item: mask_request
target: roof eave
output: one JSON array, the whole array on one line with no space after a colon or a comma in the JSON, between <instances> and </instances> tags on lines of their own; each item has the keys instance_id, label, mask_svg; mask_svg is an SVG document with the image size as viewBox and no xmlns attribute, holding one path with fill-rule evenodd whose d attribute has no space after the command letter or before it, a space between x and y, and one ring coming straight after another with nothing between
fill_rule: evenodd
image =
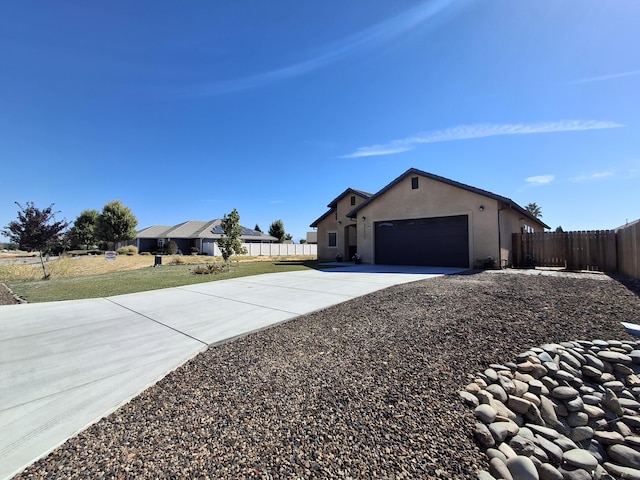
<instances>
[{"instance_id":1,"label":"roof eave","mask_svg":"<svg viewBox=\"0 0 640 480\"><path fill-rule=\"evenodd\" d=\"M349 187L334 199L326 206L329 208L336 208L338 203L341 199L347 195L352 194L358 195L362 198L367 199L373 195L366 192Z\"/></svg>"},{"instance_id":2,"label":"roof eave","mask_svg":"<svg viewBox=\"0 0 640 480\"><path fill-rule=\"evenodd\" d=\"M317 228L318 224L326 218L331 214L335 212L337 210L334 208L332 208L320 217L310 224L310 227L313 228Z\"/></svg>"}]
</instances>

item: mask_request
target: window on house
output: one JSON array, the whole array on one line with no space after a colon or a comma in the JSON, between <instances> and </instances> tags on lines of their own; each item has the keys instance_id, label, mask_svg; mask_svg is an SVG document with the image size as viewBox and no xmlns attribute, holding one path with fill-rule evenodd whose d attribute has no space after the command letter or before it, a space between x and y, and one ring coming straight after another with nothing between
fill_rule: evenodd
<instances>
[{"instance_id":1,"label":"window on house","mask_svg":"<svg viewBox=\"0 0 640 480\"><path fill-rule=\"evenodd\" d=\"M328 246L331 247L337 247L337 233L335 232L329 232L328 235Z\"/></svg>"},{"instance_id":2,"label":"window on house","mask_svg":"<svg viewBox=\"0 0 640 480\"><path fill-rule=\"evenodd\" d=\"M356 205L356 199L355 195L350 197L350 201L352 206Z\"/></svg>"},{"instance_id":3,"label":"window on house","mask_svg":"<svg viewBox=\"0 0 640 480\"><path fill-rule=\"evenodd\" d=\"M418 177L413 177L411 180L411 188L414 189L418 189Z\"/></svg>"}]
</instances>

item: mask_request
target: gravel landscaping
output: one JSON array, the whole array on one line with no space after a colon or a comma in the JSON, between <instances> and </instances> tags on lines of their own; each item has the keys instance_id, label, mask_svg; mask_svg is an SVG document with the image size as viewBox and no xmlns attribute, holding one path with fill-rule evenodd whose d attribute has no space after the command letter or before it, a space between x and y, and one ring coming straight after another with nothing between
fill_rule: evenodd
<instances>
[{"instance_id":1,"label":"gravel landscaping","mask_svg":"<svg viewBox=\"0 0 640 480\"><path fill-rule=\"evenodd\" d=\"M0 305L7 305L16 304L20 303L20 302L8 287L4 283L0 283Z\"/></svg>"},{"instance_id":2,"label":"gravel landscaping","mask_svg":"<svg viewBox=\"0 0 640 480\"><path fill-rule=\"evenodd\" d=\"M477 419L473 410L463 403L458 393L491 364L515 362L519 354L539 345L576 340L610 339L634 340L618 322L640 322L640 299L637 284L624 284L603 275L524 275L501 271L449 276L392 287L216 347L210 348L113 413L28 468L15 478L403 478L476 479L480 469L489 470L489 460L474 438Z\"/></svg>"}]
</instances>

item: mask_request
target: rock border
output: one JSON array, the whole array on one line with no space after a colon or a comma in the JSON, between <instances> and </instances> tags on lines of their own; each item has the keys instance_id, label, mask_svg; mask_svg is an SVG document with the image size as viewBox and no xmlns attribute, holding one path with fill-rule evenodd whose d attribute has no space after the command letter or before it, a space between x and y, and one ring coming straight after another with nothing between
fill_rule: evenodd
<instances>
[{"instance_id":1,"label":"rock border","mask_svg":"<svg viewBox=\"0 0 640 480\"><path fill-rule=\"evenodd\" d=\"M473 408L477 421L473 435L489 457L489 469L478 472L478 480L562 480L625 479L640 480L640 341L594 340L546 344L526 351L517 356L516 362L493 364L477 374L459 395L465 404Z\"/></svg>"},{"instance_id":2,"label":"rock border","mask_svg":"<svg viewBox=\"0 0 640 480\"><path fill-rule=\"evenodd\" d=\"M0 305L17 304L21 304L28 302L15 294L9 286L4 283L0 282ZM11 298L13 302L9 301Z\"/></svg>"}]
</instances>

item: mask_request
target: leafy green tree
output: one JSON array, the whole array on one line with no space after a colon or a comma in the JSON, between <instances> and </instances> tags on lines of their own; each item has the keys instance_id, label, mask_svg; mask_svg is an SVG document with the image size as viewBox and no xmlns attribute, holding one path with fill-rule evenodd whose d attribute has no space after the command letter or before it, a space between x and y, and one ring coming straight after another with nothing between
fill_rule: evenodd
<instances>
[{"instance_id":1,"label":"leafy green tree","mask_svg":"<svg viewBox=\"0 0 640 480\"><path fill-rule=\"evenodd\" d=\"M90 245L96 244L98 239L97 240L96 232L98 221L100 214L97 210L83 210L75 221L69 232L69 239L73 245L84 245L88 251Z\"/></svg>"},{"instance_id":2,"label":"leafy green tree","mask_svg":"<svg viewBox=\"0 0 640 480\"><path fill-rule=\"evenodd\" d=\"M270 226L268 234L278 239L278 243L284 243L286 235L285 229L282 220L278 219L273 222Z\"/></svg>"},{"instance_id":3,"label":"leafy green tree","mask_svg":"<svg viewBox=\"0 0 640 480\"><path fill-rule=\"evenodd\" d=\"M98 218L96 233L98 239L106 242L110 248L115 248L115 244L119 242L133 239L136 235L135 229L138 223L136 218L131 211L129 207L124 206L119 200L115 200L104 205L102 212Z\"/></svg>"},{"instance_id":4,"label":"leafy green tree","mask_svg":"<svg viewBox=\"0 0 640 480\"><path fill-rule=\"evenodd\" d=\"M242 228L240 225L240 216L235 207L229 215L225 214L221 222L221 226L224 232L223 236L219 239L215 240L221 251L222 256L229 270L230 264L229 259L234 254L244 254L248 252L242 245L241 240Z\"/></svg>"},{"instance_id":5,"label":"leafy green tree","mask_svg":"<svg viewBox=\"0 0 640 480\"><path fill-rule=\"evenodd\" d=\"M2 234L7 237L13 242L18 244L21 249L29 251L39 251L44 279L49 278L44 260L44 255L54 244L59 243L62 232L68 227L69 223L64 220L56 221L55 216L57 212L53 212L53 204L46 208L41 210L36 207L33 202L28 202L24 208L20 203L15 202L19 208L17 220L11 222L2 230Z\"/></svg>"},{"instance_id":6,"label":"leafy green tree","mask_svg":"<svg viewBox=\"0 0 640 480\"><path fill-rule=\"evenodd\" d=\"M532 215L537 218L542 218L542 212L540 207L535 203L530 203L526 205L525 210L529 212Z\"/></svg>"},{"instance_id":7,"label":"leafy green tree","mask_svg":"<svg viewBox=\"0 0 640 480\"><path fill-rule=\"evenodd\" d=\"M300 239L299 243L302 244L306 244L307 240L306 242L306 239Z\"/></svg>"}]
</instances>

